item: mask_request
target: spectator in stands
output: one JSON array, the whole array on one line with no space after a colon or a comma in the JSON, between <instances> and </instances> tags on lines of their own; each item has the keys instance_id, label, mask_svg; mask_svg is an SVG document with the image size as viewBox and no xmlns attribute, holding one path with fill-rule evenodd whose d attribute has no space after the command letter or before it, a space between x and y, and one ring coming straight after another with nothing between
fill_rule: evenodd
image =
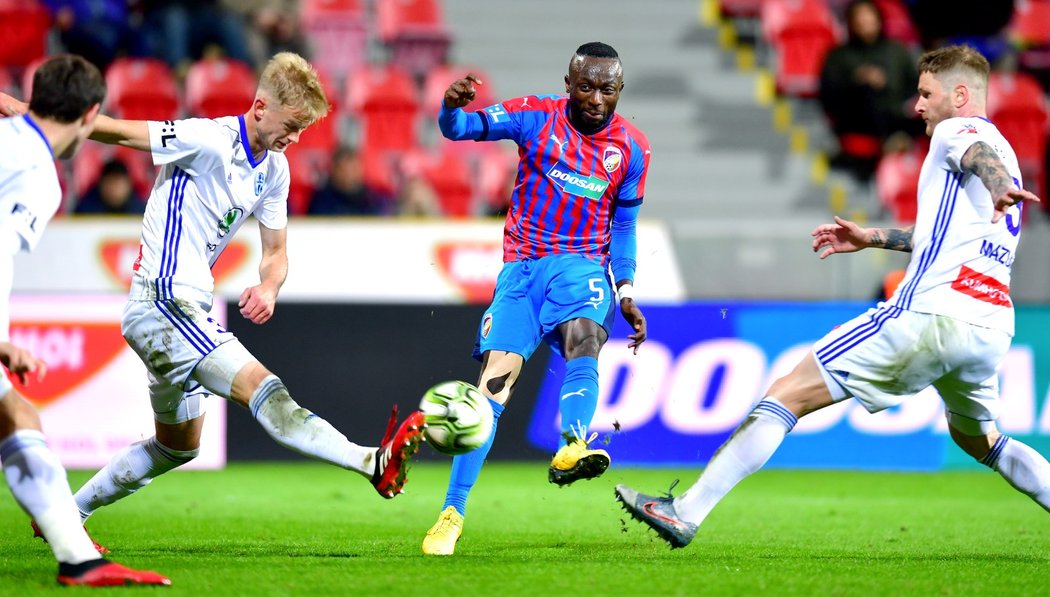
<instances>
[{"instance_id":1,"label":"spectator in stands","mask_svg":"<svg viewBox=\"0 0 1050 597\"><path fill-rule=\"evenodd\" d=\"M242 18L247 25L245 32L248 49L256 63L263 63L272 56L284 50L306 55L308 48L299 24L299 0L223 0L223 4Z\"/></svg>"},{"instance_id":2,"label":"spectator in stands","mask_svg":"<svg viewBox=\"0 0 1050 597\"><path fill-rule=\"evenodd\" d=\"M398 215L405 216L437 217L443 215L436 192L422 176L412 176L404 181L399 189L397 201Z\"/></svg>"},{"instance_id":3,"label":"spectator in stands","mask_svg":"<svg viewBox=\"0 0 1050 597\"><path fill-rule=\"evenodd\" d=\"M128 0L44 0L52 15L54 26L62 46L66 52L81 55L102 71L116 58L121 55L139 56L146 53L145 41L138 27L138 15L130 12Z\"/></svg>"},{"instance_id":4,"label":"spectator in stands","mask_svg":"<svg viewBox=\"0 0 1050 597\"><path fill-rule=\"evenodd\" d=\"M113 215L120 214L136 214L140 215L144 213L145 203L136 193L127 167L121 160L114 159L107 162L103 167L98 182L80 199L73 212L77 214L90 214L94 215L103 214Z\"/></svg>"},{"instance_id":5,"label":"spectator in stands","mask_svg":"<svg viewBox=\"0 0 1050 597\"><path fill-rule=\"evenodd\" d=\"M245 40L245 25L240 16L229 10L217 0L151 0L144 3L144 16L143 27L151 44L152 55L165 61L181 76L192 61L202 58L211 46L218 46L225 56L254 65Z\"/></svg>"},{"instance_id":6,"label":"spectator in stands","mask_svg":"<svg viewBox=\"0 0 1050 597\"><path fill-rule=\"evenodd\" d=\"M908 0L907 5L913 21L920 34L923 48L932 49L953 43L964 43L975 48L994 64L1010 47L1004 31L1014 13L1014 0L952 0L950 7L942 0Z\"/></svg>"},{"instance_id":7,"label":"spectator in stands","mask_svg":"<svg viewBox=\"0 0 1050 597\"><path fill-rule=\"evenodd\" d=\"M310 201L308 213L312 215L390 215L396 210L392 199L368 185L364 178L364 166L360 155L357 150L349 147L342 147L334 153L326 184L314 193Z\"/></svg>"},{"instance_id":8,"label":"spectator in stands","mask_svg":"<svg viewBox=\"0 0 1050 597\"><path fill-rule=\"evenodd\" d=\"M849 37L846 43L832 50L828 55L821 73L819 99L839 140L840 152L833 160L832 165L851 171L859 180L870 181L881 153L883 142L895 132L917 133L921 122L916 119L909 103L915 92L918 79L912 56L903 45L883 35L880 11L872 0L856 0L848 6L846 14Z\"/></svg>"}]
</instances>

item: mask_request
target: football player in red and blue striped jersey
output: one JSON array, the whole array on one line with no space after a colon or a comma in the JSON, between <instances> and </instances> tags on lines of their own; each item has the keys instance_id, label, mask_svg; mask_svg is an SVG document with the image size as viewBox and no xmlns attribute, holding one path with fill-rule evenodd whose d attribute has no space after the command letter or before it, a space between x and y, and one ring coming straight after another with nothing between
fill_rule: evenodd
<instances>
[{"instance_id":1,"label":"football player in red and blue striped jersey","mask_svg":"<svg viewBox=\"0 0 1050 597\"><path fill-rule=\"evenodd\" d=\"M643 198L650 153L648 139L615 110L623 84L622 64L615 50L607 44L596 42L581 45L572 56L565 80L566 97L534 95L511 99L470 114L461 109L475 97L475 86L483 83L473 74L452 83L445 93L438 123L444 136L453 140L513 140L519 147L518 171L504 230L504 266L497 280L493 301L480 323L474 354L483 363L478 386L491 402L495 416L492 436L486 444L468 454L455 456L444 510L422 545L425 554L451 555L461 532L467 495L476 481L495 434L496 425L526 359L544 341L567 360L559 405L564 442L551 463L548 480L560 486L601 475L611 463L606 451L587 447L597 434L586 435L599 398L597 358L612 326L616 301L632 330L629 347L636 351L646 337L646 320L633 299L636 246L636 218Z\"/></svg>"}]
</instances>

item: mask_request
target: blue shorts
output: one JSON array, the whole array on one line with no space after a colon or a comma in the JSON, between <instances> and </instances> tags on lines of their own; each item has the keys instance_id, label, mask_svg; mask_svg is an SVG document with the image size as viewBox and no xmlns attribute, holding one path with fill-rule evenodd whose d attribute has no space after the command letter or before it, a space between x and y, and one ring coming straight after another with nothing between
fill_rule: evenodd
<instances>
[{"instance_id":1,"label":"blue shorts","mask_svg":"<svg viewBox=\"0 0 1050 597\"><path fill-rule=\"evenodd\" d=\"M527 360L543 340L556 351L562 353L561 337L556 326L573 319L586 318L596 322L609 332L613 323L615 299L609 274L606 268L598 261L579 254L557 254L536 259L505 263L497 279L493 301L485 313L479 328L473 354L479 361L485 351L496 350L517 353Z\"/></svg>"}]
</instances>

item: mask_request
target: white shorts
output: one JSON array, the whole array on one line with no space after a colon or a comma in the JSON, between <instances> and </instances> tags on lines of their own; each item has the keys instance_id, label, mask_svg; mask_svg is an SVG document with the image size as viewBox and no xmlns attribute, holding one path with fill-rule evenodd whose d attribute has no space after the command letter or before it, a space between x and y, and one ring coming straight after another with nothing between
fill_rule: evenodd
<instances>
[{"instance_id":1,"label":"white shorts","mask_svg":"<svg viewBox=\"0 0 1050 597\"><path fill-rule=\"evenodd\" d=\"M1002 331L978 326L945 316L914 312L880 305L834 329L814 345L814 353L833 397L837 401L853 396L873 413L895 406L932 384L945 403L950 425L967 435L980 435L992 430L1000 411L997 371L1010 346L1012 336Z\"/></svg>"},{"instance_id":2,"label":"white shorts","mask_svg":"<svg viewBox=\"0 0 1050 597\"><path fill-rule=\"evenodd\" d=\"M229 399L234 376L245 365L255 360L234 335L225 329L197 304L187 301L177 299L166 301L149 301L131 300L126 304L122 319L122 335L147 367L151 403L157 421L167 424L177 424L203 416L203 398L214 394Z\"/></svg>"}]
</instances>

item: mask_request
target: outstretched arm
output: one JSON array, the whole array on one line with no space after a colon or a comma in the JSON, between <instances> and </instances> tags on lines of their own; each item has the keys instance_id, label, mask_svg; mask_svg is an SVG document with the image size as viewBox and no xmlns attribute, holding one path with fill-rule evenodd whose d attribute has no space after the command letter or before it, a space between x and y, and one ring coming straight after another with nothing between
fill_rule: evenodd
<instances>
[{"instance_id":1,"label":"outstretched arm","mask_svg":"<svg viewBox=\"0 0 1050 597\"><path fill-rule=\"evenodd\" d=\"M979 178L989 191L994 201L994 210L992 222L997 222L1004 216L1007 209L1012 206L1025 200L1039 202L1039 198L1030 192L1023 189L1018 189L996 152L987 144L981 140L972 144L963 155L960 165L963 170L974 174Z\"/></svg>"},{"instance_id":2,"label":"outstretched arm","mask_svg":"<svg viewBox=\"0 0 1050 597\"><path fill-rule=\"evenodd\" d=\"M815 253L822 251L819 258L823 259L835 253L855 252L868 247L874 247L907 252L912 252L912 238L914 225L905 229L887 228L863 228L851 221L835 216L835 223L818 226L811 234L814 238L812 246Z\"/></svg>"},{"instance_id":3,"label":"outstretched arm","mask_svg":"<svg viewBox=\"0 0 1050 597\"><path fill-rule=\"evenodd\" d=\"M100 114L96 120L90 139L103 143L120 145L142 151L151 151L147 122L139 120L126 120L116 119Z\"/></svg>"},{"instance_id":4,"label":"outstretched arm","mask_svg":"<svg viewBox=\"0 0 1050 597\"><path fill-rule=\"evenodd\" d=\"M263 324L272 317L278 293L286 278L288 270L288 262L286 250L286 229L270 229L260 223L259 227L262 247L262 257L259 270L260 276L260 284L243 290L238 303L242 316L257 324Z\"/></svg>"}]
</instances>

